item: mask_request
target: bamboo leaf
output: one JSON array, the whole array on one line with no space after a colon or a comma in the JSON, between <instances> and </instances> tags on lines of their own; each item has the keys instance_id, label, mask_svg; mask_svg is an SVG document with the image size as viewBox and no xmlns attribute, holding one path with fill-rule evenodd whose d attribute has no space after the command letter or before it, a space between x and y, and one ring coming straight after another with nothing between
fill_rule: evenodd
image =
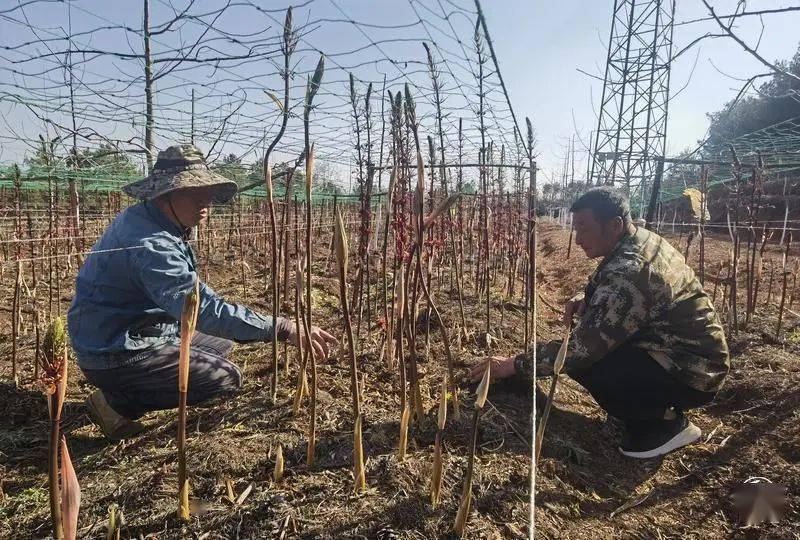
<instances>
[{"instance_id":1,"label":"bamboo leaf","mask_svg":"<svg viewBox=\"0 0 800 540\"><path fill-rule=\"evenodd\" d=\"M356 103L356 93L355 88L354 77L352 73L349 73L349 84L351 104L355 109Z\"/></svg>"},{"instance_id":2,"label":"bamboo leaf","mask_svg":"<svg viewBox=\"0 0 800 540\"><path fill-rule=\"evenodd\" d=\"M441 432L437 432L435 442L433 460L433 467L431 481L431 491L430 495L431 499L431 503L434 507L438 504L440 496L443 468L441 448Z\"/></svg>"},{"instance_id":3,"label":"bamboo leaf","mask_svg":"<svg viewBox=\"0 0 800 540\"><path fill-rule=\"evenodd\" d=\"M284 26L284 45L289 51L291 44L292 40L293 28L293 16L292 7L290 6L287 10Z\"/></svg>"},{"instance_id":4,"label":"bamboo leaf","mask_svg":"<svg viewBox=\"0 0 800 540\"><path fill-rule=\"evenodd\" d=\"M444 430L446 420L447 412L447 396L448 392L447 379L446 376L442 383L440 398L439 408L438 413L438 427L439 431Z\"/></svg>"},{"instance_id":5,"label":"bamboo leaf","mask_svg":"<svg viewBox=\"0 0 800 540\"><path fill-rule=\"evenodd\" d=\"M267 90L263 91L269 96L283 114L284 108L283 104L280 100L274 93Z\"/></svg>"},{"instance_id":6,"label":"bamboo leaf","mask_svg":"<svg viewBox=\"0 0 800 540\"><path fill-rule=\"evenodd\" d=\"M422 214L424 207L425 173L425 167L424 160L421 154L421 152L417 151L417 189L414 198L414 205L413 212L415 216L419 216Z\"/></svg>"},{"instance_id":7,"label":"bamboo leaf","mask_svg":"<svg viewBox=\"0 0 800 540\"><path fill-rule=\"evenodd\" d=\"M476 391L476 397L475 406L480 409L484 407L487 397L490 384L491 373L491 363L488 363L485 371Z\"/></svg>"},{"instance_id":8,"label":"bamboo leaf","mask_svg":"<svg viewBox=\"0 0 800 540\"><path fill-rule=\"evenodd\" d=\"M391 216L391 212L393 199L393 195L395 182L397 171L397 167L395 166L391 169L390 177L387 191L386 206L386 212L387 216Z\"/></svg>"},{"instance_id":9,"label":"bamboo leaf","mask_svg":"<svg viewBox=\"0 0 800 540\"><path fill-rule=\"evenodd\" d=\"M58 399L57 399L55 419L60 420L68 383L68 354L66 341L63 342L62 348L60 370L57 386L57 393Z\"/></svg>"},{"instance_id":10,"label":"bamboo leaf","mask_svg":"<svg viewBox=\"0 0 800 540\"><path fill-rule=\"evenodd\" d=\"M566 332L565 336L560 347L555 360L553 369L555 375L560 375L564 365L568 349L568 346L570 338L570 329L568 328Z\"/></svg>"},{"instance_id":11,"label":"bamboo leaf","mask_svg":"<svg viewBox=\"0 0 800 540\"><path fill-rule=\"evenodd\" d=\"M453 531L459 538L463 537L467 521L471 507L471 482L469 485L465 485L465 489L462 494L461 503L460 503Z\"/></svg>"},{"instance_id":12,"label":"bamboo leaf","mask_svg":"<svg viewBox=\"0 0 800 540\"><path fill-rule=\"evenodd\" d=\"M426 229L430 228L437 219L444 213L461 197L461 193L455 193L451 195L436 208L425 218L424 225Z\"/></svg>"},{"instance_id":13,"label":"bamboo leaf","mask_svg":"<svg viewBox=\"0 0 800 540\"><path fill-rule=\"evenodd\" d=\"M236 498L235 491L234 492L233 482L228 478L225 479L226 492L226 496L228 501L232 504L235 502Z\"/></svg>"},{"instance_id":14,"label":"bamboo leaf","mask_svg":"<svg viewBox=\"0 0 800 540\"><path fill-rule=\"evenodd\" d=\"M250 483L245 489L237 498L235 502L235 506L240 506L249 496L252 491L253 487L253 483Z\"/></svg>"},{"instance_id":15,"label":"bamboo leaf","mask_svg":"<svg viewBox=\"0 0 800 540\"><path fill-rule=\"evenodd\" d=\"M335 218L334 237L334 246L340 278L346 282L347 276L348 257L349 249L347 234L345 228L340 211L337 209Z\"/></svg>"},{"instance_id":16,"label":"bamboo leaf","mask_svg":"<svg viewBox=\"0 0 800 540\"><path fill-rule=\"evenodd\" d=\"M311 107L314 98L319 89L324 72L324 55L321 55L312 78L308 82L306 94L306 114Z\"/></svg>"},{"instance_id":17,"label":"bamboo leaf","mask_svg":"<svg viewBox=\"0 0 800 540\"><path fill-rule=\"evenodd\" d=\"M70 456L65 437L61 437L61 505L63 525L63 531L65 540L75 540L77 536L77 527L81 497L81 492L77 477Z\"/></svg>"},{"instance_id":18,"label":"bamboo leaf","mask_svg":"<svg viewBox=\"0 0 800 540\"><path fill-rule=\"evenodd\" d=\"M407 448L408 427L410 415L410 409L407 405L402 412L400 426L400 433L398 453L398 459L401 461L405 459Z\"/></svg>"}]
</instances>

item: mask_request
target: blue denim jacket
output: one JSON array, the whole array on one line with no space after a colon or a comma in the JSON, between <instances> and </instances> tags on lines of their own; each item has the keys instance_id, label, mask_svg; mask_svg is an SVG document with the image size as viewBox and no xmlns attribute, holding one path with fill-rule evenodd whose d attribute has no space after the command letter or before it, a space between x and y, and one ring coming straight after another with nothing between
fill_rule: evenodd
<instances>
[{"instance_id":1,"label":"blue denim jacket","mask_svg":"<svg viewBox=\"0 0 800 540\"><path fill-rule=\"evenodd\" d=\"M93 252L116 250L89 254L78 274L74 299L68 313L68 330L80 367L88 369L110 369L135 362L138 354L158 346L179 341L179 322L185 296L198 278L196 258L192 248L184 239L183 231L165 216L157 206L149 201L130 206L114 220L93 248ZM272 318L262 316L243 306L227 303L208 286L201 282L197 331L239 342L271 341L274 326Z\"/></svg>"}]
</instances>

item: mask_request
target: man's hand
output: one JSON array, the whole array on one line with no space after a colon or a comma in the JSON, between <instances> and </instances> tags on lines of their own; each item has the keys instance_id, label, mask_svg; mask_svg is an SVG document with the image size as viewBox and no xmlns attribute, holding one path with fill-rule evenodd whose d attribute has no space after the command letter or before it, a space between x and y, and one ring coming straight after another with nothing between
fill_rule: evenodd
<instances>
[{"instance_id":1,"label":"man's hand","mask_svg":"<svg viewBox=\"0 0 800 540\"><path fill-rule=\"evenodd\" d=\"M329 344L337 345L338 341L335 337L318 327L312 326L310 331L312 348L316 358L321 359L327 358L329 351ZM304 332L299 331L296 325L293 325L287 338L287 342L297 347L302 340L302 348L308 348L308 342Z\"/></svg>"},{"instance_id":2,"label":"man's hand","mask_svg":"<svg viewBox=\"0 0 800 540\"><path fill-rule=\"evenodd\" d=\"M514 357L503 357L496 356L492 357L488 357L472 368L469 379L473 382L477 382L481 380L488 366L492 366L490 376L492 382L499 379L503 379L511 376L515 374Z\"/></svg>"},{"instance_id":3,"label":"man's hand","mask_svg":"<svg viewBox=\"0 0 800 540\"><path fill-rule=\"evenodd\" d=\"M574 316L582 316L585 311L585 306L584 295L582 294L577 295L566 302L564 310L563 321L566 327L571 327Z\"/></svg>"}]
</instances>

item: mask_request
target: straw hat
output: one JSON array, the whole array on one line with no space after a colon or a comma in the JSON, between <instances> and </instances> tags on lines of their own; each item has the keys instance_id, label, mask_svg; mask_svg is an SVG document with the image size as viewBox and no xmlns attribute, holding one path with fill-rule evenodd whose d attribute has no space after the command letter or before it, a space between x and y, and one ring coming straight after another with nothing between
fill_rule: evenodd
<instances>
[{"instance_id":1,"label":"straw hat","mask_svg":"<svg viewBox=\"0 0 800 540\"><path fill-rule=\"evenodd\" d=\"M156 162L150 174L143 179L126 185L122 188L124 192L132 197L142 200L150 200L167 193L181 189L192 188L210 187L215 188L214 202L220 204L227 202L235 195L238 187L235 182L225 177L210 171L200 150L191 144L183 144L170 147L158 153Z\"/></svg>"}]
</instances>

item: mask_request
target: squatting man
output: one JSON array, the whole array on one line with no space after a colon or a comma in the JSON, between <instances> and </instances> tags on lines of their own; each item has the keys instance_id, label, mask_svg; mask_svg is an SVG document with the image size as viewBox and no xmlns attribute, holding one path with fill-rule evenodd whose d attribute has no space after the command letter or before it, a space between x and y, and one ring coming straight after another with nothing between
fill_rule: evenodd
<instances>
[{"instance_id":1,"label":"squatting man","mask_svg":"<svg viewBox=\"0 0 800 540\"><path fill-rule=\"evenodd\" d=\"M626 198L612 189L604 187L587 191L571 207L576 242L590 258L603 258L582 293L565 305L564 324L571 325L576 315L578 320L571 334L564 368L567 374L585 388L608 414L624 423L625 434L619 448L623 455L635 458L654 458L695 442L702 432L684 416L684 411L710 403L730 371L729 354L724 334L712 302L683 256L662 237L632 223L629 204ZM531 380L533 376L533 356L522 354L507 358L493 357L472 369L472 380L480 379L489 364L493 380L514 376ZM536 377L550 375L561 341L537 344Z\"/></svg>"},{"instance_id":2,"label":"squatting man","mask_svg":"<svg viewBox=\"0 0 800 540\"><path fill-rule=\"evenodd\" d=\"M142 201L125 210L113 221L93 248L97 255L88 257L78 273L75 295L68 314L69 332L78 363L87 380L98 388L86 401L92 418L108 439L117 440L132 436L145 427L137 420L147 412L177 407L178 395L179 321L185 297L199 278L196 256L188 240L191 229L207 217L212 203L223 204L233 197L237 189L236 183L209 170L201 152L192 145L177 145L160 152L150 175L123 188L127 194ZM280 340L296 345L302 340L304 347L309 345L304 335L288 320L263 316L243 306L228 303L205 284L201 282L197 330L192 340L189 367L188 404L195 404L232 393L242 386L242 372L227 358L235 343L270 342L275 331ZM336 339L320 328L312 327L310 344L318 358L326 357Z\"/></svg>"}]
</instances>

